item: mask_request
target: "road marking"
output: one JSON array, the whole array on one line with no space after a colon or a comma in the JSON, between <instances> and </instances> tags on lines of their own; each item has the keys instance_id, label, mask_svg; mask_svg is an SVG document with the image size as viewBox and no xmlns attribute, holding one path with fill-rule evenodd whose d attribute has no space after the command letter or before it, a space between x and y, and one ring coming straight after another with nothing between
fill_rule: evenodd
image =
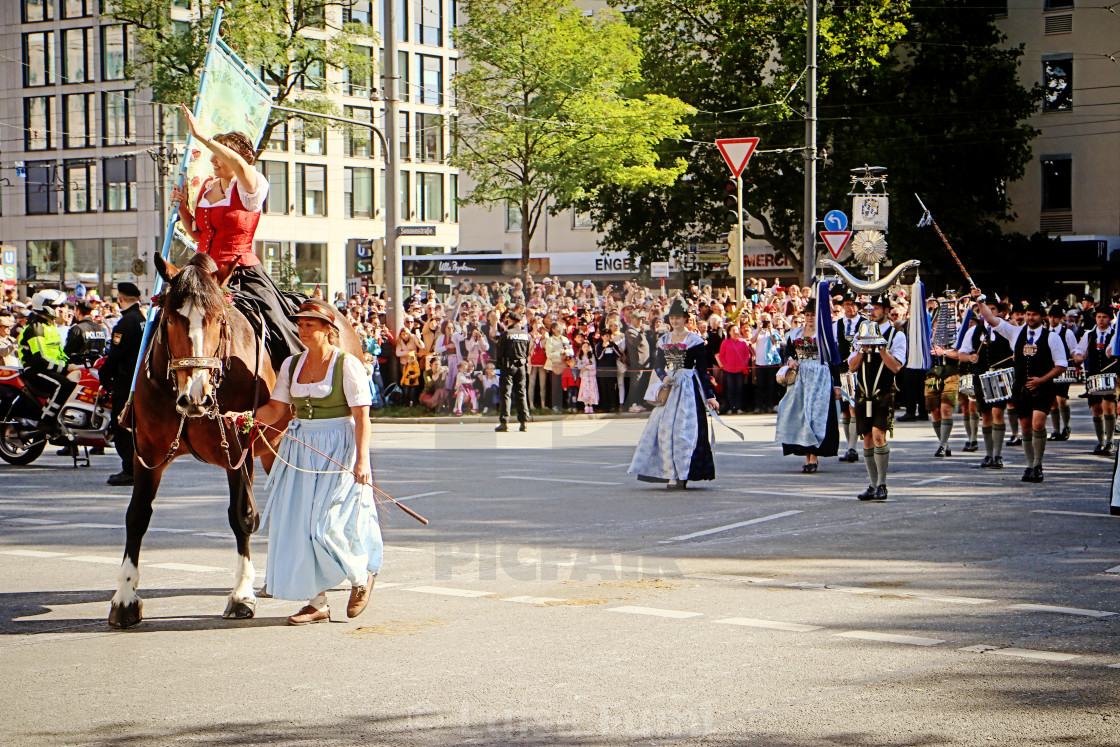
<instances>
[{"instance_id":1,"label":"road marking","mask_svg":"<svg viewBox=\"0 0 1120 747\"><path fill-rule=\"evenodd\" d=\"M73 556L66 559L79 562L113 565L120 565L123 561L119 558L96 556Z\"/></svg>"},{"instance_id":2,"label":"road marking","mask_svg":"<svg viewBox=\"0 0 1120 747\"><path fill-rule=\"evenodd\" d=\"M649 571L637 566L613 565L592 566L589 570L611 571L618 573L635 573L639 574L648 573L652 575L655 573L655 569L649 569Z\"/></svg>"},{"instance_id":3,"label":"road marking","mask_svg":"<svg viewBox=\"0 0 1120 747\"><path fill-rule=\"evenodd\" d=\"M209 572L224 571L229 570L226 568L169 562L167 563L156 563L147 567L190 572Z\"/></svg>"},{"instance_id":4,"label":"road marking","mask_svg":"<svg viewBox=\"0 0 1120 747\"><path fill-rule=\"evenodd\" d=\"M1116 668L1120 669L1120 663L1116 663L1118 664L1106 665L1110 668Z\"/></svg>"},{"instance_id":5,"label":"road marking","mask_svg":"<svg viewBox=\"0 0 1120 747\"><path fill-rule=\"evenodd\" d=\"M493 596L497 596L496 593L483 591L443 587L425 586L408 587L406 590L416 592L430 594L458 597L473 598Z\"/></svg>"},{"instance_id":6,"label":"road marking","mask_svg":"<svg viewBox=\"0 0 1120 747\"><path fill-rule=\"evenodd\" d=\"M595 481L585 480L556 478L536 477L509 475L499 476L498 479L519 480L529 481L550 482L577 484L595 485L600 486L613 486L622 484L617 482Z\"/></svg>"},{"instance_id":7,"label":"road marking","mask_svg":"<svg viewBox=\"0 0 1120 747\"><path fill-rule=\"evenodd\" d=\"M956 604L979 605L993 603L994 600L981 598L957 597L949 597L933 596L925 597L916 595L917 598Z\"/></svg>"},{"instance_id":8,"label":"road marking","mask_svg":"<svg viewBox=\"0 0 1120 747\"><path fill-rule=\"evenodd\" d=\"M751 627L778 630L792 632L808 632L823 629L823 626L818 626L784 622L754 619L748 618L728 618L714 621L716 623L737 625Z\"/></svg>"},{"instance_id":9,"label":"road marking","mask_svg":"<svg viewBox=\"0 0 1120 747\"><path fill-rule=\"evenodd\" d=\"M609 465L604 465L599 468L603 469L616 469L624 467L630 467L630 462L626 463Z\"/></svg>"},{"instance_id":10,"label":"road marking","mask_svg":"<svg viewBox=\"0 0 1120 747\"><path fill-rule=\"evenodd\" d=\"M187 529L159 528L157 527L151 527L146 531L148 532L180 534L193 532L193 530Z\"/></svg>"},{"instance_id":11,"label":"road marking","mask_svg":"<svg viewBox=\"0 0 1120 747\"><path fill-rule=\"evenodd\" d=\"M1031 513L1079 516L1110 519L1117 517L1107 513L1083 512L1056 510L1032 510Z\"/></svg>"},{"instance_id":12,"label":"road marking","mask_svg":"<svg viewBox=\"0 0 1120 747\"><path fill-rule=\"evenodd\" d=\"M66 526L69 528L104 529L120 530L125 529L125 525L118 525L95 523L78 523L76 524L70 524Z\"/></svg>"},{"instance_id":13,"label":"road marking","mask_svg":"<svg viewBox=\"0 0 1120 747\"><path fill-rule=\"evenodd\" d=\"M551 602L560 602L565 600L557 598L522 596L515 596L502 598L502 601L515 603L532 604L545 604Z\"/></svg>"},{"instance_id":14,"label":"road marking","mask_svg":"<svg viewBox=\"0 0 1120 747\"><path fill-rule=\"evenodd\" d=\"M1013 648L1008 648L1004 649L996 649L986 652L991 654L1019 658L1049 661L1067 661L1078 658L1078 655L1046 651L1041 651Z\"/></svg>"},{"instance_id":15,"label":"road marking","mask_svg":"<svg viewBox=\"0 0 1120 747\"><path fill-rule=\"evenodd\" d=\"M943 476L924 480L914 483L914 486L921 486L930 484L945 480L951 479L953 476Z\"/></svg>"},{"instance_id":16,"label":"road marking","mask_svg":"<svg viewBox=\"0 0 1120 747\"><path fill-rule=\"evenodd\" d=\"M1120 565L1104 570L1105 573L1116 574L1120 574Z\"/></svg>"},{"instance_id":17,"label":"road marking","mask_svg":"<svg viewBox=\"0 0 1120 747\"><path fill-rule=\"evenodd\" d=\"M204 533L196 533L192 536L197 536L204 537L222 539L235 539L235 535L231 533L215 532L208 532Z\"/></svg>"},{"instance_id":18,"label":"road marking","mask_svg":"<svg viewBox=\"0 0 1120 747\"><path fill-rule=\"evenodd\" d=\"M403 497L395 500L402 501L411 500L445 494L449 491L430 491L432 492L427 492Z\"/></svg>"},{"instance_id":19,"label":"road marking","mask_svg":"<svg viewBox=\"0 0 1120 747\"><path fill-rule=\"evenodd\" d=\"M791 510L776 514L745 521L717 527L710 529L670 538L660 542L665 543L684 541L721 532L782 518L802 513L800 510Z\"/></svg>"},{"instance_id":20,"label":"road marking","mask_svg":"<svg viewBox=\"0 0 1120 747\"><path fill-rule=\"evenodd\" d=\"M1046 605L1026 603L1011 605L1011 608L1082 616L1100 618L1112 616L1118 614L1114 612Z\"/></svg>"},{"instance_id":21,"label":"road marking","mask_svg":"<svg viewBox=\"0 0 1120 747\"><path fill-rule=\"evenodd\" d=\"M12 518L4 520L8 523L12 523L38 526L43 525L57 525L65 523L61 521L27 518Z\"/></svg>"},{"instance_id":22,"label":"road marking","mask_svg":"<svg viewBox=\"0 0 1120 747\"><path fill-rule=\"evenodd\" d=\"M828 494L806 493L798 491L796 495L799 498L817 498L833 500L856 501L855 495L834 495ZM751 495L762 495L772 497L778 497L782 495L782 490L778 489L772 490L764 490L740 489L732 488L732 492L738 492Z\"/></svg>"},{"instance_id":23,"label":"road marking","mask_svg":"<svg viewBox=\"0 0 1120 747\"><path fill-rule=\"evenodd\" d=\"M857 630L833 634L834 636L908 645L925 646L934 646L945 642L944 640L921 637Z\"/></svg>"},{"instance_id":24,"label":"road marking","mask_svg":"<svg viewBox=\"0 0 1120 747\"><path fill-rule=\"evenodd\" d=\"M0 554L23 557L36 558L45 558L62 557L67 555L67 553L32 550L9 550L5 551L0 551Z\"/></svg>"},{"instance_id":25,"label":"road marking","mask_svg":"<svg viewBox=\"0 0 1120 747\"><path fill-rule=\"evenodd\" d=\"M624 606L607 609L607 611L613 612L661 617L682 619L702 616L702 613L636 606Z\"/></svg>"}]
</instances>

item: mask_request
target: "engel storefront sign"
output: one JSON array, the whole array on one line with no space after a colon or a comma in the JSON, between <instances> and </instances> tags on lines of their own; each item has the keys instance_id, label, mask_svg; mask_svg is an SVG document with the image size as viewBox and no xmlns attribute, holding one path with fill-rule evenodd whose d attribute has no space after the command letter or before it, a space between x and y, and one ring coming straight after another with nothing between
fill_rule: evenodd
<instances>
[{"instance_id":1,"label":"engel storefront sign","mask_svg":"<svg viewBox=\"0 0 1120 747\"><path fill-rule=\"evenodd\" d=\"M402 258L404 274L412 278L451 276L465 277L480 276L506 278L518 275L520 271L520 254L452 254ZM530 274L536 278L550 275L584 277L600 275L638 275L640 266L625 253L571 252L532 256L529 265Z\"/></svg>"}]
</instances>

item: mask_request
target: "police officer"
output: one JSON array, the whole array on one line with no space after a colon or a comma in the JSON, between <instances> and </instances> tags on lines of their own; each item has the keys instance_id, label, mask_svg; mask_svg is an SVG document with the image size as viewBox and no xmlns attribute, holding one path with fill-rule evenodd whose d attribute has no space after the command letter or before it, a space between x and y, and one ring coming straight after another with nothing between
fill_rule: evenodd
<instances>
[{"instance_id":1,"label":"police officer","mask_svg":"<svg viewBox=\"0 0 1120 747\"><path fill-rule=\"evenodd\" d=\"M41 426L49 435L58 435L60 431L58 416L63 405L77 385L66 378L67 360L60 335L55 323L58 315L58 307L65 303L58 291L44 290L36 293L31 300L32 314L19 338L19 350L24 382L34 395L48 399L42 414Z\"/></svg>"},{"instance_id":2,"label":"police officer","mask_svg":"<svg viewBox=\"0 0 1120 747\"><path fill-rule=\"evenodd\" d=\"M507 325L500 333L497 344L497 362L500 369L500 387L499 424L495 430L499 432L508 432L508 421L511 405L511 396L515 399L517 414L521 433L527 430L526 370L530 353L531 339L523 324L522 315L514 310L506 315Z\"/></svg>"},{"instance_id":3,"label":"police officer","mask_svg":"<svg viewBox=\"0 0 1120 747\"><path fill-rule=\"evenodd\" d=\"M855 410L857 434L863 438L865 463L870 479L869 488L858 496L858 500L885 500L889 497L886 485L890 448L887 442L887 434L893 430L894 396L897 389L895 381L907 358L907 337L891 324L887 314L891 304L887 296L872 296L868 303L873 307L868 318L875 324L886 343L877 350L854 349L848 360L849 370L855 373L857 393Z\"/></svg>"},{"instance_id":4,"label":"police officer","mask_svg":"<svg viewBox=\"0 0 1120 747\"><path fill-rule=\"evenodd\" d=\"M91 365L104 354L107 343L107 335L104 327L93 319L92 315L94 310L89 301L83 299L77 302L74 309L75 323L69 330L64 350L69 363L73 366Z\"/></svg>"},{"instance_id":5,"label":"police officer","mask_svg":"<svg viewBox=\"0 0 1120 747\"><path fill-rule=\"evenodd\" d=\"M119 416L129 397L132 381L140 351L145 318L140 305L140 292L136 285L130 282L123 282L118 285L118 304L122 310L122 316L113 329L108 353L100 371L102 386L112 391L112 423L114 430L114 445L122 462L122 470L108 478L107 483L113 486L128 486L133 484L133 445L132 434L120 425Z\"/></svg>"}]
</instances>

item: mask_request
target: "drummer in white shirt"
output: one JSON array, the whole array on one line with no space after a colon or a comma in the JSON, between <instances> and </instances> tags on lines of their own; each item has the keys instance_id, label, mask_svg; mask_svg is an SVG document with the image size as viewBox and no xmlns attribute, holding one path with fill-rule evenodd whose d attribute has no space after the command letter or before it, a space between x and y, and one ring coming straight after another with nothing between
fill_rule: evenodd
<instances>
[{"instance_id":1,"label":"drummer in white shirt","mask_svg":"<svg viewBox=\"0 0 1120 747\"><path fill-rule=\"evenodd\" d=\"M1045 310L1039 302L1030 302L1024 308L1026 325L1018 326L998 318L986 304L978 303L976 308L993 330L1011 343L1014 355L1014 379L1012 400L1019 418L1027 466L1021 481L1037 483L1043 482L1042 463L1046 441L1046 420L1055 399L1055 385L1052 380L1065 371L1068 363L1062 341L1043 324ZM980 290L973 288L972 297L980 297Z\"/></svg>"},{"instance_id":2,"label":"drummer in white shirt","mask_svg":"<svg viewBox=\"0 0 1120 747\"><path fill-rule=\"evenodd\" d=\"M1078 364L1084 363L1089 405L1092 411L1094 427L1098 442L1092 453L1096 455L1111 456L1113 452L1112 440L1116 421L1116 395L1113 387L1098 394L1093 393L1089 377L1107 373L1115 373L1120 370L1116 359L1112 357L1111 343L1115 333L1113 326L1113 310L1107 306L1101 306L1096 309L1094 327L1085 333L1075 347L1073 353L1074 362Z\"/></svg>"},{"instance_id":3,"label":"drummer in white shirt","mask_svg":"<svg viewBox=\"0 0 1120 747\"><path fill-rule=\"evenodd\" d=\"M1070 436L1070 429L1069 382L1058 380L1056 384L1056 393L1055 402L1051 411L1052 432L1048 440L1053 441L1067 441ZM1065 314L1061 306L1053 305L1048 312L1049 326L1050 332L1061 339L1068 359L1073 357L1073 352L1078 343L1075 334L1064 324Z\"/></svg>"}]
</instances>

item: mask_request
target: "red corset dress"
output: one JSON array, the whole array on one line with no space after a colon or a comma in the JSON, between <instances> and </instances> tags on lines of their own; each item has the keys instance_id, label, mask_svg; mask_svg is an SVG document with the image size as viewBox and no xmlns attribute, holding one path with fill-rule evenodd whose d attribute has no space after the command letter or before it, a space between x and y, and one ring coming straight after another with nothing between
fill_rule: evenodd
<instances>
[{"instance_id":1,"label":"red corset dress","mask_svg":"<svg viewBox=\"0 0 1120 747\"><path fill-rule=\"evenodd\" d=\"M236 179L229 184L226 204L205 206L201 203L213 179L208 179L202 186L194 218L199 233L198 251L208 253L220 267L236 260L239 266L247 267L259 264L261 260L253 253L253 239L260 217L260 212L247 209L242 202Z\"/></svg>"}]
</instances>

